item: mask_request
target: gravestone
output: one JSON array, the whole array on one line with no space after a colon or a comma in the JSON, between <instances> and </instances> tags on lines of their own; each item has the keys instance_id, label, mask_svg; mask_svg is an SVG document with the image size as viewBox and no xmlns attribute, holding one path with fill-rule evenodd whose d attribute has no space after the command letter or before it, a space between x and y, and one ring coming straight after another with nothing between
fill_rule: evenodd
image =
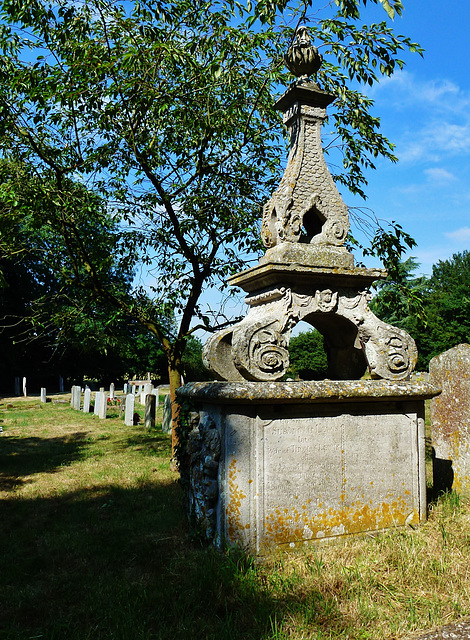
<instances>
[{"instance_id":1,"label":"gravestone","mask_svg":"<svg viewBox=\"0 0 470 640\"><path fill-rule=\"evenodd\" d=\"M40 397L40 401L43 403L47 403L47 399L46 388L41 388Z\"/></svg>"},{"instance_id":2,"label":"gravestone","mask_svg":"<svg viewBox=\"0 0 470 640\"><path fill-rule=\"evenodd\" d=\"M81 387L77 385L73 385L71 391L71 404L72 408L76 410L80 410L81 400Z\"/></svg>"},{"instance_id":3,"label":"gravestone","mask_svg":"<svg viewBox=\"0 0 470 640\"><path fill-rule=\"evenodd\" d=\"M115 395L115 384L113 383L110 384L109 397L111 401L114 401Z\"/></svg>"},{"instance_id":4,"label":"gravestone","mask_svg":"<svg viewBox=\"0 0 470 640\"><path fill-rule=\"evenodd\" d=\"M155 397L156 407L156 409L158 409L159 403L159 387L152 389L152 393Z\"/></svg>"},{"instance_id":5,"label":"gravestone","mask_svg":"<svg viewBox=\"0 0 470 640\"><path fill-rule=\"evenodd\" d=\"M106 419L107 409L107 394L103 391L100 392L100 393L98 409L98 417L101 419Z\"/></svg>"},{"instance_id":6,"label":"gravestone","mask_svg":"<svg viewBox=\"0 0 470 640\"><path fill-rule=\"evenodd\" d=\"M83 411L85 413L89 413L90 409L91 399L91 389L88 387L86 387L84 392Z\"/></svg>"},{"instance_id":7,"label":"gravestone","mask_svg":"<svg viewBox=\"0 0 470 640\"><path fill-rule=\"evenodd\" d=\"M96 393L95 391L94 406L94 415L99 415L99 409L101 400L101 396L104 395L102 391L97 391Z\"/></svg>"},{"instance_id":8,"label":"gravestone","mask_svg":"<svg viewBox=\"0 0 470 640\"><path fill-rule=\"evenodd\" d=\"M126 383L124 383L123 392L124 395L127 395L128 391L128 384Z\"/></svg>"},{"instance_id":9,"label":"gravestone","mask_svg":"<svg viewBox=\"0 0 470 640\"><path fill-rule=\"evenodd\" d=\"M145 403L145 416L144 423L146 429L155 429L156 407L156 401L155 397L152 393L146 394Z\"/></svg>"},{"instance_id":10,"label":"gravestone","mask_svg":"<svg viewBox=\"0 0 470 640\"><path fill-rule=\"evenodd\" d=\"M163 433L172 434L172 415L171 398L170 394L165 396L163 403L163 410L162 429Z\"/></svg>"},{"instance_id":11,"label":"gravestone","mask_svg":"<svg viewBox=\"0 0 470 640\"><path fill-rule=\"evenodd\" d=\"M23 387L22 385L23 391L23 396L26 397L27 397L27 382L26 377L23 377Z\"/></svg>"},{"instance_id":12,"label":"gravestone","mask_svg":"<svg viewBox=\"0 0 470 640\"><path fill-rule=\"evenodd\" d=\"M153 384L149 383L147 383L142 386L142 388L140 396L140 402L144 407L146 404L146 399L147 395L152 393L153 389Z\"/></svg>"},{"instance_id":13,"label":"gravestone","mask_svg":"<svg viewBox=\"0 0 470 640\"><path fill-rule=\"evenodd\" d=\"M132 392L126 396L125 405L125 426L134 426L134 416L135 396Z\"/></svg>"},{"instance_id":14,"label":"gravestone","mask_svg":"<svg viewBox=\"0 0 470 640\"><path fill-rule=\"evenodd\" d=\"M432 433L434 489L438 492L452 489L459 493L470 493L470 344L461 344L431 359L429 367L431 381L442 388L442 393L431 401L431 429Z\"/></svg>"},{"instance_id":15,"label":"gravestone","mask_svg":"<svg viewBox=\"0 0 470 640\"><path fill-rule=\"evenodd\" d=\"M291 147L285 171L277 189L263 208L261 234L266 250L258 264L230 277L229 285L241 287L247 293L248 314L240 322L210 336L203 350L203 360L219 382L189 383L177 390L178 398L190 400L199 410L191 419L186 455L179 459L189 518L216 545L232 544L259 554L272 545L301 546L311 541L419 523L426 515L424 400L438 394L438 388L420 381L409 382L418 357L414 340L403 330L379 320L369 308L372 282L387 277L383 270L357 267L346 245L349 229L348 210L326 165L321 142L321 127L335 96L320 89L308 76L319 70L321 57L311 43L305 26L299 28L285 58L287 66L298 78L276 102L288 128ZM327 380L315 382L283 382L289 367L289 343L292 329L303 319L323 334L328 358ZM361 379L368 370L372 379Z\"/></svg>"}]
</instances>

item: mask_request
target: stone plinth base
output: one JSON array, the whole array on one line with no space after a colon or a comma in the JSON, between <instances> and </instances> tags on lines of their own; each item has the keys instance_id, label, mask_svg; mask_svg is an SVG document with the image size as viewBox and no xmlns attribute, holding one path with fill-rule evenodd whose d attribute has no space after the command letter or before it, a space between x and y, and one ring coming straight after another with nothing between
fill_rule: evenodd
<instances>
[{"instance_id":1,"label":"stone plinth base","mask_svg":"<svg viewBox=\"0 0 470 640\"><path fill-rule=\"evenodd\" d=\"M180 399L190 399L197 407L199 418L193 417L193 431L189 437L186 476L188 483L188 509L193 520L218 544L239 545L253 553L261 553L266 546L285 545L292 547L320 539L419 523L426 515L424 401L440 391L427 383L376 381L323 381L319 382L233 383L189 383L178 391Z\"/></svg>"}]
</instances>

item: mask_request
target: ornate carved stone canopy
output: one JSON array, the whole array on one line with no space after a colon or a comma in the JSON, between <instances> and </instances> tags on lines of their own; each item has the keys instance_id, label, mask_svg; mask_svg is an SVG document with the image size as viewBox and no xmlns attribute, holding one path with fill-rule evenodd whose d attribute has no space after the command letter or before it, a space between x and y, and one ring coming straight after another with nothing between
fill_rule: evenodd
<instances>
[{"instance_id":1,"label":"ornate carved stone canopy","mask_svg":"<svg viewBox=\"0 0 470 640\"><path fill-rule=\"evenodd\" d=\"M374 280L386 277L385 270L355 268L353 257L344 245L349 228L348 211L326 165L321 144L321 125L326 116L326 108L336 97L322 90L304 74L317 72L322 60L311 43L303 26L286 54L286 64L300 79L290 86L277 102L276 107L283 112L290 139L290 151L286 168L278 187L264 207L261 234L267 250L257 266L230 277L230 284L239 286L248 293L246 301L250 307L248 314L241 322L212 336L205 345L203 356L206 366L221 380L277 381L286 374L289 364L288 346L292 329L302 319L323 333L328 360L328 378L334 380L360 379L368 367L373 378L400 380L408 378L416 363L417 351L413 339L404 331L382 322L370 310L368 304L371 298L369 288Z\"/></svg>"}]
</instances>

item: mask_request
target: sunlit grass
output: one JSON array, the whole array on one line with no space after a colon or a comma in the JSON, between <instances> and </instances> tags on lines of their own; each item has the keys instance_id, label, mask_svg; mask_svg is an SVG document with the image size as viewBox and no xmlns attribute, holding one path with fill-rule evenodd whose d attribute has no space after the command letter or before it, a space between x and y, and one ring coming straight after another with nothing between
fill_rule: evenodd
<instances>
[{"instance_id":1,"label":"sunlit grass","mask_svg":"<svg viewBox=\"0 0 470 640\"><path fill-rule=\"evenodd\" d=\"M244 640L304 639L327 640L389 640L408 637L427 629L470 615L470 506L467 500L450 493L431 506L429 520L416 529L404 528L283 554L275 552L257 561L238 552L216 552L192 540L186 527L178 478L170 469L170 438L157 429L148 433L143 426L127 427L117 416L106 420L73 411L67 402L43 405L28 398L0 402L0 423L4 430L0 437L0 639L5 640L26 640L34 638L78 640L229 639Z\"/></svg>"}]
</instances>

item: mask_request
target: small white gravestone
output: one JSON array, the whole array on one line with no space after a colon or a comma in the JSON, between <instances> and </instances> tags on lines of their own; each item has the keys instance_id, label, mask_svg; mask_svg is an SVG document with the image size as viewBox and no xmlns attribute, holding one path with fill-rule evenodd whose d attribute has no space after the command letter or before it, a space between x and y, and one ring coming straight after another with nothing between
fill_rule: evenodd
<instances>
[{"instance_id":1,"label":"small white gravestone","mask_svg":"<svg viewBox=\"0 0 470 640\"><path fill-rule=\"evenodd\" d=\"M105 392L101 392L100 395L99 405L98 412L98 417L101 419L106 419L107 405L107 395Z\"/></svg>"},{"instance_id":2,"label":"small white gravestone","mask_svg":"<svg viewBox=\"0 0 470 640\"><path fill-rule=\"evenodd\" d=\"M89 387L86 387L84 392L83 411L85 413L89 413L90 408L91 396L91 391Z\"/></svg>"},{"instance_id":3,"label":"small white gravestone","mask_svg":"<svg viewBox=\"0 0 470 640\"><path fill-rule=\"evenodd\" d=\"M97 391L95 394L94 407L94 415L98 415L99 413L100 398L102 394L102 392L101 391Z\"/></svg>"},{"instance_id":4,"label":"small white gravestone","mask_svg":"<svg viewBox=\"0 0 470 640\"><path fill-rule=\"evenodd\" d=\"M40 401L46 404L47 400L46 388L41 388Z\"/></svg>"},{"instance_id":5,"label":"small white gravestone","mask_svg":"<svg viewBox=\"0 0 470 640\"><path fill-rule=\"evenodd\" d=\"M156 405L156 409L158 409L159 403L159 388L157 387L152 390L152 394L155 396L156 400L155 399Z\"/></svg>"},{"instance_id":6,"label":"small white gravestone","mask_svg":"<svg viewBox=\"0 0 470 640\"><path fill-rule=\"evenodd\" d=\"M115 393L115 384L111 382L109 392L109 397L111 401L114 401Z\"/></svg>"},{"instance_id":7,"label":"small white gravestone","mask_svg":"<svg viewBox=\"0 0 470 640\"><path fill-rule=\"evenodd\" d=\"M124 395L127 395L128 391L128 384L126 383L124 383L123 392Z\"/></svg>"},{"instance_id":8,"label":"small white gravestone","mask_svg":"<svg viewBox=\"0 0 470 640\"><path fill-rule=\"evenodd\" d=\"M162 430L164 433L171 434L172 432L172 415L171 398L170 394L165 396L163 407L163 411Z\"/></svg>"},{"instance_id":9,"label":"small white gravestone","mask_svg":"<svg viewBox=\"0 0 470 640\"><path fill-rule=\"evenodd\" d=\"M153 390L153 385L150 383L146 383L143 387L142 392L141 390L140 402L144 407L146 403L146 399L147 395L151 394Z\"/></svg>"},{"instance_id":10,"label":"small white gravestone","mask_svg":"<svg viewBox=\"0 0 470 640\"><path fill-rule=\"evenodd\" d=\"M26 377L23 377L23 393L24 397L27 397L26 380Z\"/></svg>"},{"instance_id":11,"label":"small white gravestone","mask_svg":"<svg viewBox=\"0 0 470 640\"><path fill-rule=\"evenodd\" d=\"M81 396L81 387L77 385L73 385L71 389L71 407L76 410L80 410Z\"/></svg>"},{"instance_id":12,"label":"small white gravestone","mask_svg":"<svg viewBox=\"0 0 470 640\"><path fill-rule=\"evenodd\" d=\"M126 397L125 404L125 426L133 426L134 422L134 413L135 397L133 393L129 393Z\"/></svg>"}]
</instances>

